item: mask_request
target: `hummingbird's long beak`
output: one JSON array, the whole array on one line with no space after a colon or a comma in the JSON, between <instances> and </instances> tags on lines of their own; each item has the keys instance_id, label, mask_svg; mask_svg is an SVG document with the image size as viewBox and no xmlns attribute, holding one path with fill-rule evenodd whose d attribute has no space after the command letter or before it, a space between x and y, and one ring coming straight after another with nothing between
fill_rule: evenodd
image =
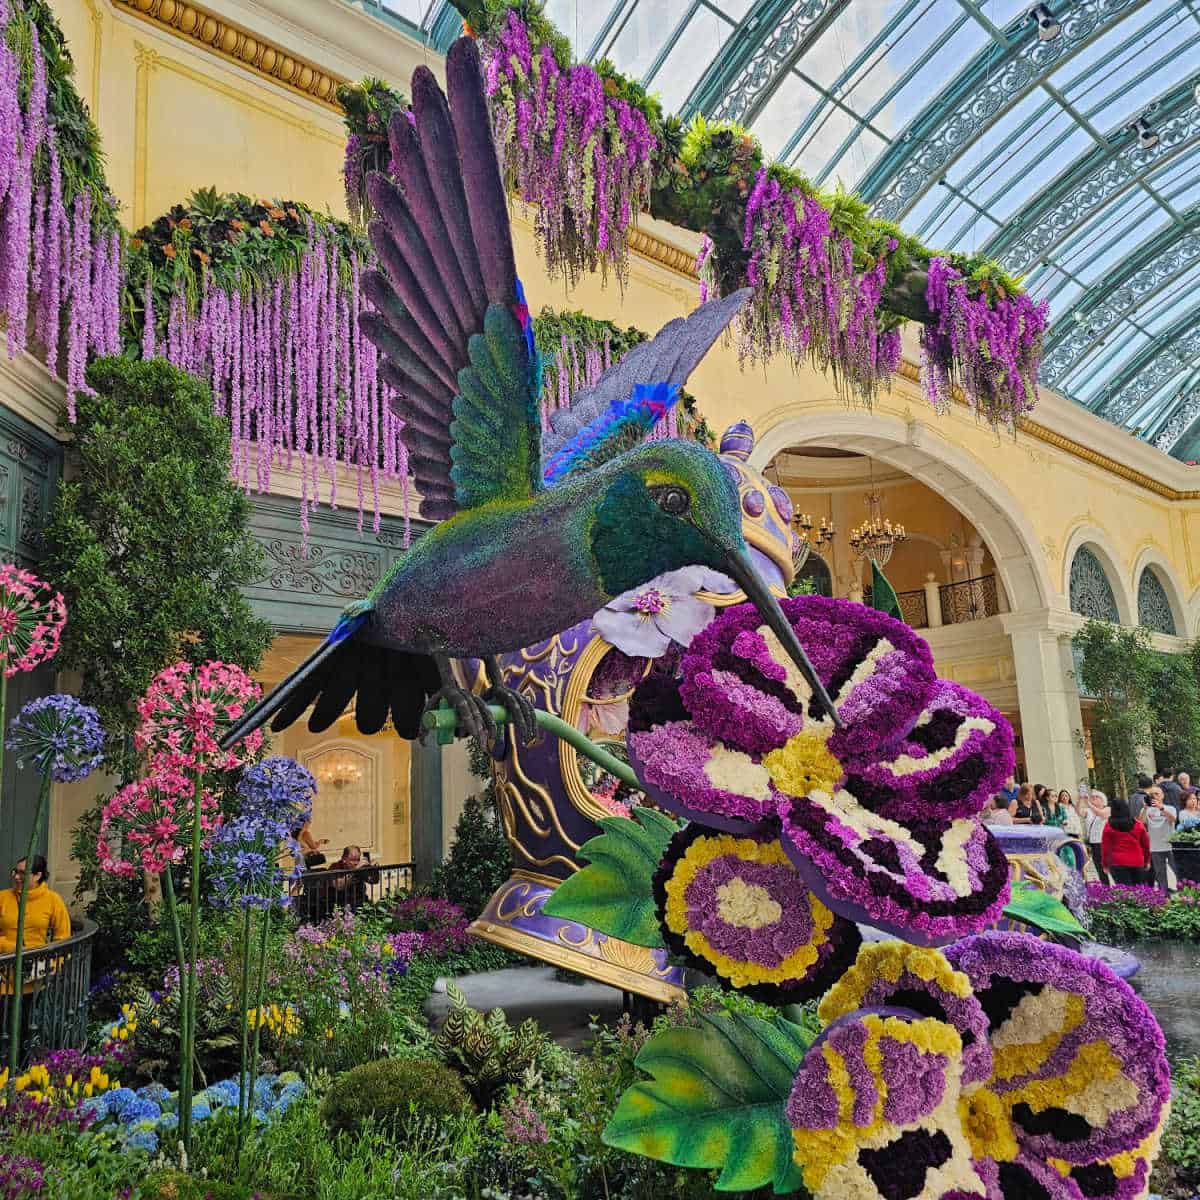
<instances>
[{"instance_id":1,"label":"hummingbird's long beak","mask_svg":"<svg viewBox=\"0 0 1200 1200\"><path fill-rule=\"evenodd\" d=\"M838 729L842 729L842 723L828 694L778 602L758 573L748 552L744 549L726 550L726 571L733 578L762 616L766 624L776 635L789 656L804 675L814 695Z\"/></svg>"}]
</instances>

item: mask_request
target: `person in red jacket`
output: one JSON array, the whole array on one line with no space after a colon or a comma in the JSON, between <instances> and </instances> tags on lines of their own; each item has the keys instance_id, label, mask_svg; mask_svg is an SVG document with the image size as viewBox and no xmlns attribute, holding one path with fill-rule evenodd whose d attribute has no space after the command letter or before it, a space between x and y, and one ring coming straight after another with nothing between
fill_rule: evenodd
<instances>
[{"instance_id":1,"label":"person in red jacket","mask_svg":"<svg viewBox=\"0 0 1200 1200\"><path fill-rule=\"evenodd\" d=\"M1102 833L1101 846L1102 865L1112 876L1116 883L1130 885L1144 882L1145 873L1151 862L1149 838L1145 826L1133 819L1128 801L1117 798L1112 800L1109 819Z\"/></svg>"}]
</instances>

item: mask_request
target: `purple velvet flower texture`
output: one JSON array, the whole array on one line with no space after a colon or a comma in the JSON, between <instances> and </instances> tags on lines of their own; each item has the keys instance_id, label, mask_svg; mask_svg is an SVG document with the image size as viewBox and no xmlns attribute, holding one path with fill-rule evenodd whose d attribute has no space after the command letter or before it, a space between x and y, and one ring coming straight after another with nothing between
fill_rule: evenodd
<instances>
[{"instance_id":1,"label":"purple velvet flower texture","mask_svg":"<svg viewBox=\"0 0 1200 1200\"><path fill-rule=\"evenodd\" d=\"M727 609L694 639L683 659L676 697L657 680L653 698L635 693L631 706L630 759L648 795L669 810L716 829L744 834L779 821L784 845L811 890L834 911L924 944L939 944L980 930L998 918L1009 894L1007 862L994 839L976 818L1013 767L1012 728L985 700L954 684L936 679L929 648L908 626L870 608L824 597L797 597L782 606L834 702L844 727L836 730L815 703L806 683L752 605Z\"/></svg>"}]
</instances>

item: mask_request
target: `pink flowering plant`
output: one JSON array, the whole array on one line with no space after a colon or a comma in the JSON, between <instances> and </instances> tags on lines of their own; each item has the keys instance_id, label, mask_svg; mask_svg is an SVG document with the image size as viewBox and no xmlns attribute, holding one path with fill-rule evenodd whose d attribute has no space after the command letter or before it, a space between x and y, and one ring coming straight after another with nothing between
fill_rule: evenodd
<instances>
[{"instance_id":1,"label":"pink flowering plant","mask_svg":"<svg viewBox=\"0 0 1200 1200\"><path fill-rule=\"evenodd\" d=\"M58 649L67 614L62 595L32 573L9 563L0 564L0 663L5 680L21 672L29 672L54 656ZM0 708L0 721L4 714Z\"/></svg>"}]
</instances>

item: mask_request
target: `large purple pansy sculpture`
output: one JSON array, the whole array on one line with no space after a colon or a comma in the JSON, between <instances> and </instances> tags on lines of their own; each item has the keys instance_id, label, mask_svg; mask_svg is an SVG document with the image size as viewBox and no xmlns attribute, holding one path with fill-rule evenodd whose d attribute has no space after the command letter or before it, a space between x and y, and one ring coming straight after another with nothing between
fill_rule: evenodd
<instances>
[{"instance_id":1,"label":"large purple pansy sculpture","mask_svg":"<svg viewBox=\"0 0 1200 1200\"><path fill-rule=\"evenodd\" d=\"M851 969L827 995L818 1010L829 1026L803 1056L787 1107L799 1165L816 1200L1136 1200L1144 1194L1169 1098L1169 1074L1161 1032L1145 1003L1103 964L1059 946L1022 935L993 932L964 940L944 952L894 943L865 945Z\"/></svg>"},{"instance_id":2,"label":"large purple pansy sculpture","mask_svg":"<svg viewBox=\"0 0 1200 1200\"><path fill-rule=\"evenodd\" d=\"M779 643L752 605L728 609L695 638L683 659L676 687L660 680L635 692L630 709L630 759L650 798L677 814L724 832L777 835L808 886L832 911L926 945L941 944L978 931L998 919L1009 894L1007 861L993 838L976 817L1013 768L1012 731L1006 720L979 696L935 676L930 649L908 626L874 610L846 601L812 596L783 601L784 610L836 706L843 728L834 729Z\"/></svg>"}]
</instances>

